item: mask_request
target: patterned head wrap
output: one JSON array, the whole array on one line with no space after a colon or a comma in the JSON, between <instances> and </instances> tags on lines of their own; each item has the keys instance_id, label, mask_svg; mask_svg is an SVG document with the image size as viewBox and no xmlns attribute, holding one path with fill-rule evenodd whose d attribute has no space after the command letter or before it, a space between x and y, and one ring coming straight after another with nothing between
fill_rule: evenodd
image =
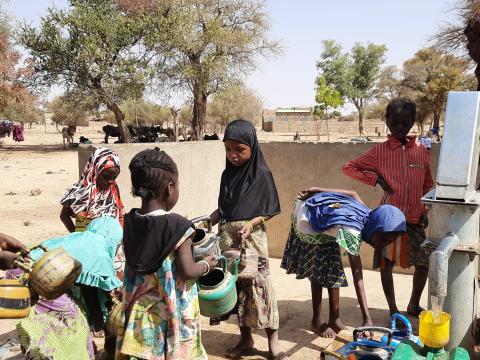
<instances>
[{"instance_id":1,"label":"patterned head wrap","mask_svg":"<svg viewBox=\"0 0 480 360\"><path fill-rule=\"evenodd\" d=\"M118 155L109 149L105 148L99 148L90 156L84 169L79 181L71 187L61 200L60 203L64 206L70 207L75 214L87 219L94 219L99 217L108 215L117 218L122 224L124 214L123 207L117 183L114 181L108 188L103 190L97 187L97 177L105 170L109 168L116 167L120 168L120 161Z\"/></svg>"}]
</instances>

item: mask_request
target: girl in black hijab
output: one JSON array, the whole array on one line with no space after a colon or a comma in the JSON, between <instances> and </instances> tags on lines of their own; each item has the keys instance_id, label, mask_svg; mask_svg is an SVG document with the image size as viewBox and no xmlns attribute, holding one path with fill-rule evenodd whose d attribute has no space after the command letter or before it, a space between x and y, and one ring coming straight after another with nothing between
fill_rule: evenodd
<instances>
[{"instance_id":1,"label":"girl in black hijab","mask_svg":"<svg viewBox=\"0 0 480 360\"><path fill-rule=\"evenodd\" d=\"M277 303L269 274L269 264L268 247L265 222L280 212L279 199L272 175L264 159L257 140L255 128L250 122L243 120L235 120L227 126L223 140L226 152L226 167L222 175L218 203L218 208L211 216L213 225L221 220L220 229L222 236L221 247L223 251L233 248L238 249L246 249L259 255L254 257L253 275L250 280L237 280L238 301L237 308L241 337L240 341L227 352L228 357L236 358L254 347L254 341L252 335L252 329L265 329L268 339L270 355L272 359L287 359L286 355L281 351L278 342L279 317Z\"/></svg>"}]
</instances>

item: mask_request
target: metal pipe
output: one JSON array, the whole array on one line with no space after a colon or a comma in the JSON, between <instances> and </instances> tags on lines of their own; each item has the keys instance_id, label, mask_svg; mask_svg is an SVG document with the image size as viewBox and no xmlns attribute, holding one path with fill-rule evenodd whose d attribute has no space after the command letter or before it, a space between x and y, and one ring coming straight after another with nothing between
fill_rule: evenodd
<instances>
[{"instance_id":1,"label":"metal pipe","mask_svg":"<svg viewBox=\"0 0 480 360\"><path fill-rule=\"evenodd\" d=\"M449 259L454 249L459 244L459 239L455 234L449 233L444 237L435 250L429 257L429 272L428 276L429 280L430 295L443 298L447 296L447 290L448 268Z\"/></svg>"}]
</instances>

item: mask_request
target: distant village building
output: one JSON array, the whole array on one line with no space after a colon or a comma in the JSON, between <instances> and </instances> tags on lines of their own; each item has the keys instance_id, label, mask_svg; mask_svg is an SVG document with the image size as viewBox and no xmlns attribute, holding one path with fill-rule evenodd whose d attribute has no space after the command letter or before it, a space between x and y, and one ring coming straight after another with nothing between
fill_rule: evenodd
<instances>
[{"instance_id":1,"label":"distant village building","mask_svg":"<svg viewBox=\"0 0 480 360\"><path fill-rule=\"evenodd\" d=\"M294 107L292 108L278 108L275 110L264 110L262 118L262 129L267 132L289 132L310 133L315 133L316 129L316 123L313 114L313 108L309 107Z\"/></svg>"}]
</instances>

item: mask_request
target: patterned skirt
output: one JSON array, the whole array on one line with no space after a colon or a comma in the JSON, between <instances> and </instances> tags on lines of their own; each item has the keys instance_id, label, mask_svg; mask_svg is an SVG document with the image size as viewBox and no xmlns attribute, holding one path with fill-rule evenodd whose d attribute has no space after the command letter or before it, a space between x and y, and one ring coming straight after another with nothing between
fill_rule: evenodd
<instances>
[{"instance_id":1,"label":"patterned skirt","mask_svg":"<svg viewBox=\"0 0 480 360\"><path fill-rule=\"evenodd\" d=\"M258 270L255 280L251 281L237 281L237 287L238 299L237 306L237 310L239 326L250 327L256 329L279 329L279 315L277 303L269 272L269 261L267 237L266 230L264 225L260 225L255 227L246 240L246 247L254 249L258 254ZM240 249L240 238L237 232L243 227L244 221L233 221L221 225L220 232L222 239L220 246L223 252L230 248Z\"/></svg>"},{"instance_id":2,"label":"patterned skirt","mask_svg":"<svg viewBox=\"0 0 480 360\"><path fill-rule=\"evenodd\" d=\"M288 274L296 274L296 279L302 279L307 278L312 281L325 288L337 288L349 286L348 285L342 263L340 246L336 242L336 238L325 235L332 241L316 244L307 243L298 238L292 226L287 242L281 264L281 268L285 269Z\"/></svg>"}]
</instances>

